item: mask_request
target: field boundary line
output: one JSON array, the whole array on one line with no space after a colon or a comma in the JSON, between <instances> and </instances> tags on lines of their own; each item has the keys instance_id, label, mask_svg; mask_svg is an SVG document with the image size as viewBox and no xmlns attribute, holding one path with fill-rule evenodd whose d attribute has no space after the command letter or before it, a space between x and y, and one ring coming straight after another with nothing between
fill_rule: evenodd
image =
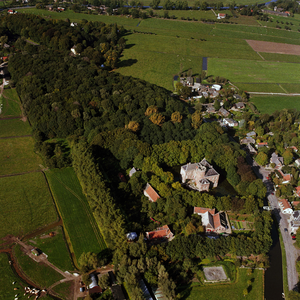
<instances>
[{"instance_id":1,"label":"field boundary line","mask_svg":"<svg viewBox=\"0 0 300 300\"><path fill-rule=\"evenodd\" d=\"M265 58L258 52L255 52L262 58L265 62Z\"/></svg>"},{"instance_id":2,"label":"field boundary line","mask_svg":"<svg viewBox=\"0 0 300 300\"><path fill-rule=\"evenodd\" d=\"M0 139L4 139L19 138L28 137L32 137L32 135L25 135L21 136L12 136L4 137L0 137Z\"/></svg>"},{"instance_id":3,"label":"field boundary line","mask_svg":"<svg viewBox=\"0 0 300 300\"><path fill-rule=\"evenodd\" d=\"M278 85L282 90L288 94L290 93L280 85L282 84L278 84Z\"/></svg>"},{"instance_id":4,"label":"field boundary line","mask_svg":"<svg viewBox=\"0 0 300 300\"><path fill-rule=\"evenodd\" d=\"M23 175L31 173L40 172L42 172L42 170L34 170L30 171L19 173L12 174L0 175L0 178L10 177Z\"/></svg>"},{"instance_id":5,"label":"field boundary line","mask_svg":"<svg viewBox=\"0 0 300 300\"><path fill-rule=\"evenodd\" d=\"M92 213L91 212L90 206L85 201L70 188L65 184L52 172L53 177L61 184L72 194L78 199L83 206L85 211L87 215L96 237L100 246L104 243L107 249L107 247L106 242L105 241L96 222Z\"/></svg>"},{"instance_id":6,"label":"field boundary line","mask_svg":"<svg viewBox=\"0 0 300 300\"><path fill-rule=\"evenodd\" d=\"M278 93L262 92L249 92L247 93L252 94L256 95L254 94L260 95L258 94L265 95L274 95L289 96L300 96L300 94L293 93L295 94L289 93Z\"/></svg>"}]
</instances>

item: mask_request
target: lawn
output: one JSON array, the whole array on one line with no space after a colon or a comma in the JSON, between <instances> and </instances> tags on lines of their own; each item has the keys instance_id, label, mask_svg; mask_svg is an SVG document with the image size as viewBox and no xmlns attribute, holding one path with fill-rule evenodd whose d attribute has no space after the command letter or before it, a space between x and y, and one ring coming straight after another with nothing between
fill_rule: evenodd
<instances>
[{"instance_id":1,"label":"lawn","mask_svg":"<svg viewBox=\"0 0 300 300\"><path fill-rule=\"evenodd\" d=\"M257 108L262 114L266 113L271 114L277 110L278 111L279 111L285 108L288 109L295 109L300 110L300 97L298 96L266 96L258 95L256 96L251 96L250 101L254 103L254 104Z\"/></svg>"},{"instance_id":2,"label":"lawn","mask_svg":"<svg viewBox=\"0 0 300 300\"><path fill-rule=\"evenodd\" d=\"M83 252L93 252L98 253L106 248L106 245L102 237L97 224L90 209L89 205L83 193L79 182L73 169L71 168L67 168L65 169L55 169L47 172L46 174L53 194L63 221L64 227L70 240L73 250L77 260Z\"/></svg>"},{"instance_id":3,"label":"lawn","mask_svg":"<svg viewBox=\"0 0 300 300\"><path fill-rule=\"evenodd\" d=\"M42 288L48 288L54 283L64 278L62 275L50 267L44 264L36 262L24 253L21 249L21 245L16 245L13 250L14 255L16 259L24 274L34 282Z\"/></svg>"},{"instance_id":4,"label":"lawn","mask_svg":"<svg viewBox=\"0 0 300 300\"><path fill-rule=\"evenodd\" d=\"M27 297L23 296L24 286L28 285L22 281L14 272L10 266L8 261L9 261L7 254L3 253L0 253L0 275L1 273L0 280L0 300L14 299L16 294L21 294L18 299L27 299ZM13 286L12 282L16 282ZM14 290L14 288L16 288L19 290Z\"/></svg>"},{"instance_id":5,"label":"lawn","mask_svg":"<svg viewBox=\"0 0 300 300\"><path fill-rule=\"evenodd\" d=\"M23 137L21 138L0 139L0 164L1 166L0 171L0 175L16 174L24 172L39 170L41 169L40 164L43 164L42 160L39 156L34 153L34 141L32 137Z\"/></svg>"},{"instance_id":6,"label":"lawn","mask_svg":"<svg viewBox=\"0 0 300 300\"><path fill-rule=\"evenodd\" d=\"M298 63L300 64L300 55L290 55L286 54L268 53L264 53L260 52L260 54L265 60L272 61L285 62Z\"/></svg>"},{"instance_id":7,"label":"lawn","mask_svg":"<svg viewBox=\"0 0 300 300\"><path fill-rule=\"evenodd\" d=\"M248 299L251 300L263 300L263 292L264 288L263 281L263 271L255 269L251 275L247 275L247 269L238 269L238 278L236 283L224 284L211 284L204 286L198 286L190 287L182 291L180 291L181 299L190 300L213 299L236 300ZM252 280L251 288L248 288L249 293L245 298L243 294L243 290L248 287L247 280Z\"/></svg>"},{"instance_id":8,"label":"lawn","mask_svg":"<svg viewBox=\"0 0 300 300\"><path fill-rule=\"evenodd\" d=\"M31 128L28 122L29 121L24 122L20 119L15 119L1 120L0 118L0 126L1 128L0 133L0 137L5 137L18 136L27 135L31 134Z\"/></svg>"},{"instance_id":9,"label":"lawn","mask_svg":"<svg viewBox=\"0 0 300 300\"><path fill-rule=\"evenodd\" d=\"M17 93L15 89L4 89L4 93L2 94L5 96L2 96L0 101L3 103L3 109L1 115L0 113L0 117L19 116L23 115L22 114L20 105L20 101Z\"/></svg>"},{"instance_id":10,"label":"lawn","mask_svg":"<svg viewBox=\"0 0 300 300\"><path fill-rule=\"evenodd\" d=\"M226 59L208 58L208 73L221 76L230 79L231 82L236 83L300 83L300 69L298 64L288 63L284 63L264 61L260 61L240 59Z\"/></svg>"},{"instance_id":11,"label":"lawn","mask_svg":"<svg viewBox=\"0 0 300 300\"><path fill-rule=\"evenodd\" d=\"M39 248L42 251L48 255L48 260L53 264L59 268L64 271L72 271L75 269L71 259L70 255L64 235L62 227L58 226L58 227L54 228L50 231L55 233L55 237L50 237L48 232L40 236L38 236L28 241L28 243L35 247Z\"/></svg>"},{"instance_id":12,"label":"lawn","mask_svg":"<svg viewBox=\"0 0 300 300\"><path fill-rule=\"evenodd\" d=\"M10 234L18 236L22 236L56 221L57 217L53 201L50 194L43 173L31 173L25 175L1 178L0 179L0 184L1 188L0 197L1 216L0 219L0 238Z\"/></svg>"}]
</instances>

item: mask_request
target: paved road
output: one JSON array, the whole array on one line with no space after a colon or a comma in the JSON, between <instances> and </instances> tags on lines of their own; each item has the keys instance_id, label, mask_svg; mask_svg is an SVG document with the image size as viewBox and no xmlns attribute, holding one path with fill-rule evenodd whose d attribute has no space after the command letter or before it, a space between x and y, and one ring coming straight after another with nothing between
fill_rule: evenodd
<instances>
[{"instance_id":1,"label":"paved road","mask_svg":"<svg viewBox=\"0 0 300 300\"><path fill-rule=\"evenodd\" d=\"M298 250L294 247L293 242L291 238L290 232L286 231L288 227L288 219L289 215L282 214L279 206L278 199L275 194L273 185L267 178L269 172L264 168L260 166L248 155L246 159L247 161L252 167L258 178L262 179L267 188L267 198L270 206L273 208L272 211L276 218L278 222L281 233L283 240L286 253L287 266L288 286L289 290L298 290L297 286L298 280L298 275L296 269L296 261L299 255Z\"/></svg>"}]
</instances>

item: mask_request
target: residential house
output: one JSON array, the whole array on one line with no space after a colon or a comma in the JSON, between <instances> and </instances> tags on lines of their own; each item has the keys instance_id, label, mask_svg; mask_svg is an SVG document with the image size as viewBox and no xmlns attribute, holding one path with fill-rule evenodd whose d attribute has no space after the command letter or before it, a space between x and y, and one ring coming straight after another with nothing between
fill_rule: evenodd
<instances>
[{"instance_id":1,"label":"residential house","mask_svg":"<svg viewBox=\"0 0 300 300\"><path fill-rule=\"evenodd\" d=\"M256 137L256 135L255 131L250 131L252 132L247 133L246 136L249 137Z\"/></svg>"},{"instance_id":2,"label":"residential house","mask_svg":"<svg viewBox=\"0 0 300 300\"><path fill-rule=\"evenodd\" d=\"M187 77L186 81L188 85L192 85L193 86L194 85L194 81L193 77Z\"/></svg>"},{"instance_id":3,"label":"residential house","mask_svg":"<svg viewBox=\"0 0 300 300\"><path fill-rule=\"evenodd\" d=\"M207 113L215 113L215 109L213 105L207 105L206 110Z\"/></svg>"},{"instance_id":4,"label":"residential house","mask_svg":"<svg viewBox=\"0 0 300 300\"><path fill-rule=\"evenodd\" d=\"M246 151L247 151L251 154L253 155L257 153L257 152L254 147L253 148L249 142L246 146Z\"/></svg>"},{"instance_id":5,"label":"residential house","mask_svg":"<svg viewBox=\"0 0 300 300\"><path fill-rule=\"evenodd\" d=\"M221 85L215 84L213 86L212 84L212 89L215 89L217 91L221 91L219 90L223 87Z\"/></svg>"},{"instance_id":6,"label":"residential house","mask_svg":"<svg viewBox=\"0 0 300 300\"><path fill-rule=\"evenodd\" d=\"M77 26L78 24L75 22L71 22L70 26L73 27Z\"/></svg>"},{"instance_id":7,"label":"residential house","mask_svg":"<svg viewBox=\"0 0 300 300\"><path fill-rule=\"evenodd\" d=\"M238 122L232 119L226 118L224 120L223 118L223 123L229 126L229 127L233 127L238 126Z\"/></svg>"},{"instance_id":8,"label":"residential house","mask_svg":"<svg viewBox=\"0 0 300 300\"><path fill-rule=\"evenodd\" d=\"M295 189L295 193L299 198L300 196L300 186L297 186ZM294 202L295 202L295 201L294 200ZM293 204L294 204L294 203L293 202Z\"/></svg>"},{"instance_id":9,"label":"residential house","mask_svg":"<svg viewBox=\"0 0 300 300\"><path fill-rule=\"evenodd\" d=\"M244 109L245 108L245 104L243 102L239 102L235 104L236 108L239 109Z\"/></svg>"},{"instance_id":10,"label":"residential house","mask_svg":"<svg viewBox=\"0 0 300 300\"><path fill-rule=\"evenodd\" d=\"M298 148L295 146L289 146L291 147L286 147L291 149L295 152L298 152Z\"/></svg>"},{"instance_id":11,"label":"residential house","mask_svg":"<svg viewBox=\"0 0 300 300\"><path fill-rule=\"evenodd\" d=\"M284 162L283 157L279 157L275 152L273 152L270 159L270 163L274 163L275 164L277 169L282 168L284 166Z\"/></svg>"},{"instance_id":12,"label":"residential house","mask_svg":"<svg viewBox=\"0 0 300 300\"><path fill-rule=\"evenodd\" d=\"M93 273L92 273L89 275L91 282L88 286L89 292L89 294L102 293L102 289L101 288L98 284L97 276Z\"/></svg>"},{"instance_id":13,"label":"residential house","mask_svg":"<svg viewBox=\"0 0 300 300\"><path fill-rule=\"evenodd\" d=\"M240 95L236 94L235 95L234 93L233 98L238 100L242 100L242 97Z\"/></svg>"},{"instance_id":14,"label":"residential house","mask_svg":"<svg viewBox=\"0 0 300 300\"><path fill-rule=\"evenodd\" d=\"M297 211L294 211L290 217L289 222L289 226L291 234L292 233L296 233L298 229L300 226L300 212L299 210L295 210Z\"/></svg>"},{"instance_id":15,"label":"residential house","mask_svg":"<svg viewBox=\"0 0 300 300\"><path fill-rule=\"evenodd\" d=\"M289 183L292 177L292 174L285 174L280 170L278 170L279 172L282 176L282 184L286 184Z\"/></svg>"},{"instance_id":16,"label":"residential house","mask_svg":"<svg viewBox=\"0 0 300 300\"><path fill-rule=\"evenodd\" d=\"M170 241L172 240L174 236L170 229L169 229L168 225L164 225L163 227L160 227L155 230L150 232L146 232L146 236L149 241L154 242L163 242Z\"/></svg>"},{"instance_id":17,"label":"residential house","mask_svg":"<svg viewBox=\"0 0 300 300\"><path fill-rule=\"evenodd\" d=\"M70 49L73 54L76 55L78 54L76 51L77 46L75 45Z\"/></svg>"},{"instance_id":18,"label":"residential house","mask_svg":"<svg viewBox=\"0 0 300 300\"><path fill-rule=\"evenodd\" d=\"M205 228L206 232L210 232L221 233L225 232L228 228L228 226L225 212L223 212L215 213L215 209L204 208L198 207L194 207L194 214L197 214L201 216L202 220L202 224Z\"/></svg>"},{"instance_id":19,"label":"residential house","mask_svg":"<svg viewBox=\"0 0 300 300\"><path fill-rule=\"evenodd\" d=\"M257 144L256 147L259 148L264 147L268 147L268 143L266 142L261 142Z\"/></svg>"},{"instance_id":20,"label":"residential house","mask_svg":"<svg viewBox=\"0 0 300 300\"><path fill-rule=\"evenodd\" d=\"M295 161L295 165L298 167L300 167L300 159L296 159Z\"/></svg>"},{"instance_id":21,"label":"residential house","mask_svg":"<svg viewBox=\"0 0 300 300\"><path fill-rule=\"evenodd\" d=\"M226 14L224 13L218 13L218 17L216 18L221 19L222 19L226 18Z\"/></svg>"},{"instance_id":22,"label":"residential house","mask_svg":"<svg viewBox=\"0 0 300 300\"><path fill-rule=\"evenodd\" d=\"M14 10L10 9L6 12L8 12L8 14L14 14Z\"/></svg>"},{"instance_id":23,"label":"residential house","mask_svg":"<svg viewBox=\"0 0 300 300\"><path fill-rule=\"evenodd\" d=\"M262 12L265 13L273 15L281 16L286 17L287 17L291 14L287 11L285 12L281 12L277 10L281 10L279 9L276 10L278 11L271 11L273 10L262 9Z\"/></svg>"},{"instance_id":24,"label":"residential house","mask_svg":"<svg viewBox=\"0 0 300 300\"><path fill-rule=\"evenodd\" d=\"M255 140L251 137L245 137L245 138L240 140L240 144L249 144L250 143L255 144Z\"/></svg>"},{"instance_id":25,"label":"residential house","mask_svg":"<svg viewBox=\"0 0 300 300\"><path fill-rule=\"evenodd\" d=\"M152 202L156 202L160 197L158 193L153 189L149 183L147 183L145 188L144 191L144 195Z\"/></svg>"},{"instance_id":26,"label":"residential house","mask_svg":"<svg viewBox=\"0 0 300 300\"><path fill-rule=\"evenodd\" d=\"M279 206L283 214L292 214L293 212L292 206L291 205L287 199L283 199L279 201Z\"/></svg>"},{"instance_id":27,"label":"residential house","mask_svg":"<svg viewBox=\"0 0 300 300\"><path fill-rule=\"evenodd\" d=\"M194 164L189 163L181 167L180 173L182 178L182 183L184 184L188 180L189 180L188 184L190 187L195 189L199 191L208 191L210 187L214 187L214 188L218 186L219 174L206 160L205 157L201 162L197 163L192 163Z\"/></svg>"},{"instance_id":28,"label":"residential house","mask_svg":"<svg viewBox=\"0 0 300 300\"><path fill-rule=\"evenodd\" d=\"M134 167L130 170L129 175L129 177L132 177L133 174L137 172L137 171Z\"/></svg>"},{"instance_id":29,"label":"residential house","mask_svg":"<svg viewBox=\"0 0 300 300\"><path fill-rule=\"evenodd\" d=\"M225 109L222 107L219 109L219 113L223 116L225 117L229 116L230 113Z\"/></svg>"}]
</instances>

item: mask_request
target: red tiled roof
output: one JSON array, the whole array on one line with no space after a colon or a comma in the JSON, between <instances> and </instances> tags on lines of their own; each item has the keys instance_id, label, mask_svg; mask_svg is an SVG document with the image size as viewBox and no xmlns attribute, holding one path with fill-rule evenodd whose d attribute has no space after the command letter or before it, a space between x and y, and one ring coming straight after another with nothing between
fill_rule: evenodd
<instances>
[{"instance_id":1,"label":"red tiled roof","mask_svg":"<svg viewBox=\"0 0 300 300\"><path fill-rule=\"evenodd\" d=\"M258 143L258 145L268 145L268 143L266 142L260 142L262 143Z\"/></svg>"},{"instance_id":2,"label":"red tiled roof","mask_svg":"<svg viewBox=\"0 0 300 300\"><path fill-rule=\"evenodd\" d=\"M290 204L287 199L283 199L278 202L282 203L283 209L285 209L292 208Z\"/></svg>"},{"instance_id":3,"label":"red tiled roof","mask_svg":"<svg viewBox=\"0 0 300 300\"><path fill-rule=\"evenodd\" d=\"M216 229L220 227L221 225L220 214L218 213L213 216L214 225L214 229Z\"/></svg>"},{"instance_id":4,"label":"red tiled roof","mask_svg":"<svg viewBox=\"0 0 300 300\"><path fill-rule=\"evenodd\" d=\"M299 197L300 197L300 186L297 186L296 188L296 192ZM293 203L296 202L295 200Z\"/></svg>"},{"instance_id":5,"label":"red tiled roof","mask_svg":"<svg viewBox=\"0 0 300 300\"><path fill-rule=\"evenodd\" d=\"M200 207L194 207L194 214L203 214L207 212L207 211L213 215L215 214L215 209L204 208Z\"/></svg>"},{"instance_id":6,"label":"red tiled roof","mask_svg":"<svg viewBox=\"0 0 300 300\"><path fill-rule=\"evenodd\" d=\"M163 225L165 226L156 229L156 230L149 232L147 232L147 237L149 240L156 239L168 238L172 236L174 236L173 235L168 226L169 225Z\"/></svg>"},{"instance_id":7,"label":"red tiled roof","mask_svg":"<svg viewBox=\"0 0 300 300\"><path fill-rule=\"evenodd\" d=\"M154 202L156 202L160 197L156 192L151 186L151 185L147 183L146 189L144 190L147 194L149 199Z\"/></svg>"},{"instance_id":8,"label":"red tiled roof","mask_svg":"<svg viewBox=\"0 0 300 300\"><path fill-rule=\"evenodd\" d=\"M293 205L296 206L298 206L300 203L300 201L293 201Z\"/></svg>"}]
</instances>

